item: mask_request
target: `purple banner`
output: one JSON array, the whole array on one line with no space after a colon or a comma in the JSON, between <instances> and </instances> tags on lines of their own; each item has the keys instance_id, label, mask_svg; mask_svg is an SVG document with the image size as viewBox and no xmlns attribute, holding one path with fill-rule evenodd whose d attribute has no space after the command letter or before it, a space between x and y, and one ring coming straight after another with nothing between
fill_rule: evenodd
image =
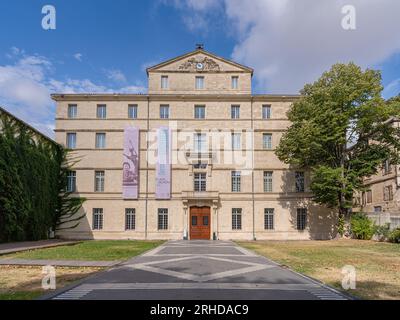
<instances>
[{"instance_id":1,"label":"purple banner","mask_svg":"<svg viewBox=\"0 0 400 320\"><path fill-rule=\"evenodd\" d=\"M157 130L158 148L157 156L156 173L156 199L170 199L171 195L171 131L169 127L161 127Z\"/></svg>"},{"instance_id":2,"label":"purple banner","mask_svg":"<svg viewBox=\"0 0 400 320\"><path fill-rule=\"evenodd\" d=\"M138 199L139 171L139 129L134 127L126 127L124 133L124 140L123 163L123 199Z\"/></svg>"}]
</instances>

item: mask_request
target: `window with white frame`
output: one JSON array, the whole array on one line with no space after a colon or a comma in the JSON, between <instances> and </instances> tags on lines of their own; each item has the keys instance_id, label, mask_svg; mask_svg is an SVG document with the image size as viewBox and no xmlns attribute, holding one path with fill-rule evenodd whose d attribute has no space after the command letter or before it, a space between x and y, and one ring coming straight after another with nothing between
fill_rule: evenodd
<instances>
[{"instance_id":1,"label":"window with white frame","mask_svg":"<svg viewBox=\"0 0 400 320\"><path fill-rule=\"evenodd\" d=\"M240 208L233 208L232 211L232 230L241 230L242 228L242 209Z\"/></svg>"},{"instance_id":2,"label":"window with white frame","mask_svg":"<svg viewBox=\"0 0 400 320\"><path fill-rule=\"evenodd\" d=\"M168 209L166 208L159 208L158 211L158 230L168 230Z\"/></svg>"},{"instance_id":3,"label":"window with white frame","mask_svg":"<svg viewBox=\"0 0 400 320\"><path fill-rule=\"evenodd\" d=\"M72 119L77 117L77 105L75 104L71 104L69 105L68 106L68 118Z\"/></svg>"},{"instance_id":4,"label":"window with white frame","mask_svg":"<svg viewBox=\"0 0 400 320\"><path fill-rule=\"evenodd\" d=\"M238 89L238 85L239 77L237 76L232 76L231 79L231 88L234 89Z\"/></svg>"},{"instance_id":5,"label":"window with white frame","mask_svg":"<svg viewBox=\"0 0 400 320\"><path fill-rule=\"evenodd\" d=\"M295 174L295 182L296 192L304 192L305 190L305 183L304 172L298 171L296 171Z\"/></svg>"},{"instance_id":6,"label":"window with white frame","mask_svg":"<svg viewBox=\"0 0 400 320\"><path fill-rule=\"evenodd\" d=\"M297 230L305 230L307 222L307 209L305 208L297 208Z\"/></svg>"},{"instance_id":7,"label":"window with white frame","mask_svg":"<svg viewBox=\"0 0 400 320\"><path fill-rule=\"evenodd\" d=\"M238 105L232 105L231 108L231 119L239 119L240 117L240 106Z\"/></svg>"},{"instance_id":8,"label":"window with white frame","mask_svg":"<svg viewBox=\"0 0 400 320\"><path fill-rule=\"evenodd\" d=\"M98 105L97 106L97 118L101 119L105 119L107 117L106 110L106 105L104 104L100 104Z\"/></svg>"},{"instance_id":9,"label":"window with white frame","mask_svg":"<svg viewBox=\"0 0 400 320\"><path fill-rule=\"evenodd\" d=\"M194 108L194 113L195 119L204 119L205 117L205 106L203 105L196 105Z\"/></svg>"},{"instance_id":10,"label":"window with white frame","mask_svg":"<svg viewBox=\"0 0 400 320\"><path fill-rule=\"evenodd\" d=\"M240 192L241 190L241 172L239 171L232 171L231 174L231 180L232 188L232 192Z\"/></svg>"},{"instance_id":11,"label":"window with white frame","mask_svg":"<svg viewBox=\"0 0 400 320\"><path fill-rule=\"evenodd\" d=\"M129 106L128 104L128 118L131 119L137 119L137 114L138 106L134 104L130 104Z\"/></svg>"},{"instance_id":12,"label":"window with white frame","mask_svg":"<svg viewBox=\"0 0 400 320\"><path fill-rule=\"evenodd\" d=\"M202 192L206 191L206 173L195 173L194 176L194 191L198 192Z\"/></svg>"},{"instance_id":13,"label":"window with white frame","mask_svg":"<svg viewBox=\"0 0 400 320\"><path fill-rule=\"evenodd\" d=\"M92 226L93 230L102 230L103 228L103 208L94 208L93 211L93 222Z\"/></svg>"},{"instance_id":14,"label":"window with white frame","mask_svg":"<svg viewBox=\"0 0 400 320\"><path fill-rule=\"evenodd\" d=\"M273 172L271 171L264 171L263 176L264 188L264 192L272 192L273 184Z\"/></svg>"},{"instance_id":15,"label":"window with white frame","mask_svg":"<svg viewBox=\"0 0 400 320\"><path fill-rule=\"evenodd\" d=\"M274 209L272 208L265 208L264 211L264 229L267 230L273 230L274 228Z\"/></svg>"},{"instance_id":16,"label":"window with white frame","mask_svg":"<svg viewBox=\"0 0 400 320\"><path fill-rule=\"evenodd\" d=\"M69 192L75 192L76 190L76 171L68 171L67 174L67 186L66 191Z\"/></svg>"},{"instance_id":17,"label":"window with white frame","mask_svg":"<svg viewBox=\"0 0 400 320\"><path fill-rule=\"evenodd\" d=\"M103 171L95 171L95 192L104 192L105 178L105 172Z\"/></svg>"},{"instance_id":18,"label":"window with white frame","mask_svg":"<svg viewBox=\"0 0 400 320\"><path fill-rule=\"evenodd\" d=\"M75 149L76 147L76 133L67 133L67 137L66 146L68 149Z\"/></svg>"},{"instance_id":19,"label":"window with white frame","mask_svg":"<svg viewBox=\"0 0 400 320\"><path fill-rule=\"evenodd\" d=\"M264 133L263 136L263 149L267 149L268 150L272 149L272 134L268 133Z\"/></svg>"},{"instance_id":20,"label":"window with white frame","mask_svg":"<svg viewBox=\"0 0 400 320\"><path fill-rule=\"evenodd\" d=\"M162 76L161 77L161 89L167 89L168 87L168 76L164 75Z\"/></svg>"},{"instance_id":21,"label":"window with white frame","mask_svg":"<svg viewBox=\"0 0 400 320\"><path fill-rule=\"evenodd\" d=\"M207 151L207 135L204 133L194 133L194 152L203 153Z\"/></svg>"},{"instance_id":22,"label":"window with white frame","mask_svg":"<svg viewBox=\"0 0 400 320\"><path fill-rule=\"evenodd\" d=\"M160 118L163 119L168 119L169 117L169 105L161 105L160 108Z\"/></svg>"},{"instance_id":23,"label":"window with white frame","mask_svg":"<svg viewBox=\"0 0 400 320\"><path fill-rule=\"evenodd\" d=\"M204 77L202 76L196 76L195 79L195 88L198 90L204 89Z\"/></svg>"},{"instance_id":24,"label":"window with white frame","mask_svg":"<svg viewBox=\"0 0 400 320\"><path fill-rule=\"evenodd\" d=\"M135 215L136 213L134 208L126 208L125 211L125 229L128 230L135 230L136 224Z\"/></svg>"},{"instance_id":25,"label":"window with white frame","mask_svg":"<svg viewBox=\"0 0 400 320\"><path fill-rule=\"evenodd\" d=\"M232 145L231 143L232 150L241 150L241 133L232 133L231 135L231 139Z\"/></svg>"},{"instance_id":26,"label":"window with white frame","mask_svg":"<svg viewBox=\"0 0 400 320\"><path fill-rule=\"evenodd\" d=\"M106 133L96 133L96 140L95 145L96 149L104 149L106 146Z\"/></svg>"},{"instance_id":27,"label":"window with white frame","mask_svg":"<svg viewBox=\"0 0 400 320\"><path fill-rule=\"evenodd\" d=\"M262 118L265 119L270 119L271 117L271 105L263 105L262 108Z\"/></svg>"}]
</instances>

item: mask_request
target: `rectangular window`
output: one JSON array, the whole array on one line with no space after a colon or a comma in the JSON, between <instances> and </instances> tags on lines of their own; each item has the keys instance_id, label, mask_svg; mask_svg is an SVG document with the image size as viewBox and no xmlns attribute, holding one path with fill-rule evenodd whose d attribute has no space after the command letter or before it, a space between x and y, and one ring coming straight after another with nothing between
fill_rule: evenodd
<instances>
[{"instance_id":1,"label":"rectangular window","mask_svg":"<svg viewBox=\"0 0 400 320\"><path fill-rule=\"evenodd\" d=\"M204 119L205 117L205 106L195 106L194 109L194 113L195 119Z\"/></svg>"},{"instance_id":2,"label":"rectangular window","mask_svg":"<svg viewBox=\"0 0 400 320\"><path fill-rule=\"evenodd\" d=\"M374 212L378 213L382 212L382 207L380 206L375 206L374 208Z\"/></svg>"},{"instance_id":3,"label":"rectangular window","mask_svg":"<svg viewBox=\"0 0 400 320\"><path fill-rule=\"evenodd\" d=\"M231 108L231 119L239 119L240 117L240 106L238 105L232 105Z\"/></svg>"},{"instance_id":4,"label":"rectangular window","mask_svg":"<svg viewBox=\"0 0 400 320\"><path fill-rule=\"evenodd\" d=\"M274 209L272 208L265 208L264 211L264 229L267 230L273 230L274 228Z\"/></svg>"},{"instance_id":5,"label":"rectangular window","mask_svg":"<svg viewBox=\"0 0 400 320\"><path fill-rule=\"evenodd\" d=\"M207 138L206 134L200 133L195 133L194 136L194 152L203 153L207 151Z\"/></svg>"},{"instance_id":6,"label":"rectangular window","mask_svg":"<svg viewBox=\"0 0 400 320\"><path fill-rule=\"evenodd\" d=\"M237 76L232 76L231 81L231 88L234 89L238 89L238 83L239 77Z\"/></svg>"},{"instance_id":7,"label":"rectangular window","mask_svg":"<svg viewBox=\"0 0 400 320\"><path fill-rule=\"evenodd\" d=\"M391 173L392 169L391 171L391 165L389 160L385 160L383 165L384 171L384 175Z\"/></svg>"},{"instance_id":8,"label":"rectangular window","mask_svg":"<svg viewBox=\"0 0 400 320\"><path fill-rule=\"evenodd\" d=\"M233 208L232 211L232 230L241 230L242 228L242 209L240 208Z\"/></svg>"},{"instance_id":9,"label":"rectangular window","mask_svg":"<svg viewBox=\"0 0 400 320\"><path fill-rule=\"evenodd\" d=\"M271 150L272 148L272 134L266 133L264 133L263 136L263 149Z\"/></svg>"},{"instance_id":10,"label":"rectangular window","mask_svg":"<svg viewBox=\"0 0 400 320\"><path fill-rule=\"evenodd\" d=\"M93 230L102 230L103 228L103 209L101 208L94 208L93 211L93 224L92 226Z\"/></svg>"},{"instance_id":11,"label":"rectangular window","mask_svg":"<svg viewBox=\"0 0 400 320\"><path fill-rule=\"evenodd\" d=\"M241 150L241 133L232 133L231 137L232 143L232 150Z\"/></svg>"},{"instance_id":12,"label":"rectangular window","mask_svg":"<svg viewBox=\"0 0 400 320\"><path fill-rule=\"evenodd\" d=\"M161 89L167 89L168 87L168 76L161 76Z\"/></svg>"},{"instance_id":13,"label":"rectangular window","mask_svg":"<svg viewBox=\"0 0 400 320\"><path fill-rule=\"evenodd\" d=\"M202 192L206 191L206 173L195 173L194 176L194 191L198 192Z\"/></svg>"},{"instance_id":14,"label":"rectangular window","mask_svg":"<svg viewBox=\"0 0 400 320\"><path fill-rule=\"evenodd\" d=\"M100 119L105 119L107 115L106 114L106 105L102 104L103 105L97 105L97 118Z\"/></svg>"},{"instance_id":15,"label":"rectangular window","mask_svg":"<svg viewBox=\"0 0 400 320\"><path fill-rule=\"evenodd\" d=\"M168 230L168 209L164 208L160 208L159 210L158 208L158 230Z\"/></svg>"},{"instance_id":16,"label":"rectangular window","mask_svg":"<svg viewBox=\"0 0 400 320\"><path fill-rule=\"evenodd\" d=\"M270 119L271 117L271 105L263 105L262 108L262 118L265 119Z\"/></svg>"},{"instance_id":17,"label":"rectangular window","mask_svg":"<svg viewBox=\"0 0 400 320\"><path fill-rule=\"evenodd\" d=\"M136 105L128 105L128 118L131 119L137 119L137 112L138 106Z\"/></svg>"},{"instance_id":18,"label":"rectangular window","mask_svg":"<svg viewBox=\"0 0 400 320\"><path fill-rule=\"evenodd\" d=\"M195 88L198 90L204 89L204 77L202 76L196 76L195 81Z\"/></svg>"},{"instance_id":19,"label":"rectangular window","mask_svg":"<svg viewBox=\"0 0 400 320\"><path fill-rule=\"evenodd\" d=\"M104 133L96 133L96 138L95 147L98 149L102 149L106 147L106 134Z\"/></svg>"},{"instance_id":20,"label":"rectangular window","mask_svg":"<svg viewBox=\"0 0 400 320\"><path fill-rule=\"evenodd\" d=\"M105 178L105 172L103 171L95 171L95 192L104 192Z\"/></svg>"},{"instance_id":21,"label":"rectangular window","mask_svg":"<svg viewBox=\"0 0 400 320\"><path fill-rule=\"evenodd\" d=\"M366 198L367 203L372 203L372 190L368 190L366 193L366 197L367 199Z\"/></svg>"},{"instance_id":22,"label":"rectangular window","mask_svg":"<svg viewBox=\"0 0 400 320\"><path fill-rule=\"evenodd\" d=\"M240 192L241 190L241 172L239 171L232 171L231 174L231 180L232 188L232 192Z\"/></svg>"},{"instance_id":23,"label":"rectangular window","mask_svg":"<svg viewBox=\"0 0 400 320\"><path fill-rule=\"evenodd\" d=\"M135 216L135 209L133 208L128 208L126 209L125 210L125 229L128 230L135 230L136 225Z\"/></svg>"},{"instance_id":24,"label":"rectangular window","mask_svg":"<svg viewBox=\"0 0 400 320\"><path fill-rule=\"evenodd\" d=\"M264 177L263 175L264 185L264 192L272 192L273 182L273 172L271 171L264 171Z\"/></svg>"},{"instance_id":25,"label":"rectangular window","mask_svg":"<svg viewBox=\"0 0 400 320\"><path fill-rule=\"evenodd\" d=\"M384 189L384 201L392 201L393 199L393 188L390 184L390 186L385 186Z\"/></svg>"},{"instance_id":26,"label":"rectangular window","mask_svg":"<svg viewBox=\"0 0 400 320\"><path fill-rule=\"evenodd\" d=\"M71 104L69 105L68 106L68 118L72 119L77 117L77 105L75 104Z\"/></svg>"},{"instance_id":27,"label":"rectangular window","mask_svg":"<svg viewBox=\"0 0 400 320\"><path fill-rule=\"evenodd\" d=\"M66 145L68 149L75 149L76 147L76 133L67 133L67 138Z\"/></svg>"},{"instance_id":28,"label":"rectangular window","mask_svg":"<svg viewBox=\"0 0 400 320\"><path fill-rule=\"evenodd\" d=\"M75 192L76 190L76 171L68 171L67 174L67 186L66 191L69 192Z\"/></svg>"},{"instance_id":29,"label":"rectangular window","mask_svg":"<svg viewBox=\"0 0 400 320\"><path fill-rule=\"evenodd\" d=\"M362 192L362 200L361 198L362 202L362 205L365 206L367 204L366 199L366 192Z\"/></svg>"},{"instance_id":30,"label":"rectangular window","mask_svg":"<svg viewBox=\"0 0 400 320\"><path fill-rule=\"evenodd\" d=\"M160 108L160 118L163 119L168 119L169 117L169 105L161 105Z\"/></svg>"},{"instance_id":31,"label":"rectangular window","mask_svg":"<svg viewBox=\"0 0 400 320\"><path fill-rule=\"evenodd\" d=\"M305 208L298 208L297 211L297 230L305 230L307 222L307 209Z\"/></svg>"},{"instance_id":32,"label":"rectangular window","mask_svg":"<svg viewBox=\"0 0 400 320\"><path fill-rule=\"evenodd\" d=\"M305 190L305 183L304 172L295 172L295 182L296 192L304 192Z\"/></svg>"}]
</instances>

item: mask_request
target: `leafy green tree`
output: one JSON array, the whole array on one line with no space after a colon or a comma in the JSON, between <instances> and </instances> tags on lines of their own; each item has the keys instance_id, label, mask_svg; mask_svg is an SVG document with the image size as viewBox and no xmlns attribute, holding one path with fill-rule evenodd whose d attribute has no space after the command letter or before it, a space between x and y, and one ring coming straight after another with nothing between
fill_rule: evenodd
<instances>
[{"instance_id":1,"label":"leafy green tree","mask_svg":"<svg viewBox=\"0 0 400 320\"><path fill-rule=\"evenodd\" d=\"M311 170L311 188L316 202L332 208L338 208L340 217L348 217L351 210L354 191L364 191L363 179L376 173L387 158L393 164L399 163L400 135L400 129L393 125L393 120L399 116L400 101L395 99L385 102L381 95L382 89L380 72L368 69L364 71L352 62L348 64L335 64L316 81L312 84L307 84L301 92L302 96L293 106L288 113L288 117L292 124L284 134L277 149L276 153L280 160L295 167Z\"/></svg>"}]
</instances>

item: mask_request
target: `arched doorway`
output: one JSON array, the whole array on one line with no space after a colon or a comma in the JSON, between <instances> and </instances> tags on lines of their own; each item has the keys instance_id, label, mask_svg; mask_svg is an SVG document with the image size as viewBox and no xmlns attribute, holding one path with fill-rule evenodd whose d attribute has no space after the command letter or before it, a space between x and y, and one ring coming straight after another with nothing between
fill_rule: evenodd
<instances>
[{"instance_id":1,"label":"arched doorway","mask_svg":"<svg viewBox=\"0 0 400 320\"><path fill-rule=\"evenodd\" d=\"M209 207L191 207L190 210L190 239L192 240L199 239L210 240L211 211Z\"/></svg>"}]
</instances>

